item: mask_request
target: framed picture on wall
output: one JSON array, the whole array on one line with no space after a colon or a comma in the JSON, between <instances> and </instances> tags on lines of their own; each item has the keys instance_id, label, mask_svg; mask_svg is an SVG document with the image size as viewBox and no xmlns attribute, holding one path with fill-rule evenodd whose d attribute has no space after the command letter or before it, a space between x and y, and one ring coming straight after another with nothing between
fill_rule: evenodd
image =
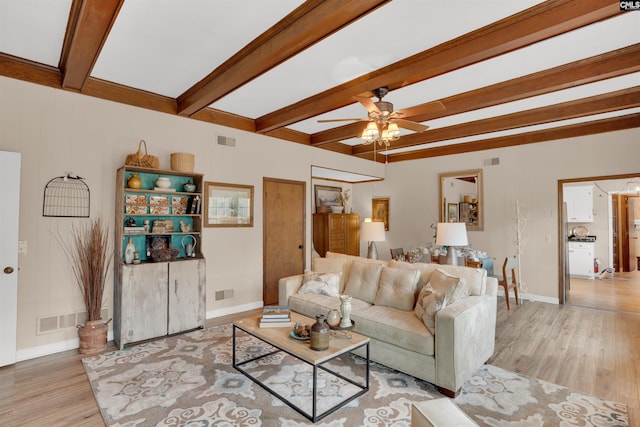
<instances>
[{"instance_id":1,"label":"framed picture on wall","mask_svg":"<svg viewBox=\"0 0 640 427\"><path fill-rule=\"evenodd\" d=\"M384 222L385 231L389 231L389 198L372 198L372 221Z\"/></svg>"},{"instance_id":2,"label":"framed picture on wall","mask_svg":"<svg viewBox=\"0 0 640 427\"><path fill-rule=\"evenodd\" d=\"M458 205L455 203L448 203L447 206L447 221L450 222L459 222Z\"/></svg>"},{"instance_id":3,"label":"framed picture on wall","mask_svg":"<svg viewBox=\"0 0 640 427\"><path fill-rule=\"evenodd\" d=\"M330 211L329 207L334 206L339 206L341 202L340 196L342 191L342 187L338 187L319 185L314 185L315 195L315 204L317 213L328 212Z\"/></svg>"},{"instance_id":4,"label":"framed picture on wall","mask_svg":"<svg viewBox=\"0 0 640 427\"><path fill-rule=\"evenodd\" d=\"M250 185L246 185L212 182L205 182L204 201L204 227L253 227L253 197L254 187Z\"/></svg>"}]
</instances>

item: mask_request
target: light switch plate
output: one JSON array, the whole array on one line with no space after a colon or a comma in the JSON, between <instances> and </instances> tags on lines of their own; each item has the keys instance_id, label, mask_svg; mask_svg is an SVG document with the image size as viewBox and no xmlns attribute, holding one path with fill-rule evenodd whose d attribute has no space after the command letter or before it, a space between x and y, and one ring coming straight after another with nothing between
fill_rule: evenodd
<instances>
[{"instance_id":1,"label":"light switch plate","mask_svg":"<svg viewBox=\"0 0 640 427\"><path fill-rule=\"evenodd\" d=\"M26 255L27 253L27 242L25 241L18 241L18 254L22 254Z\"/></svg>"}]
</instances>

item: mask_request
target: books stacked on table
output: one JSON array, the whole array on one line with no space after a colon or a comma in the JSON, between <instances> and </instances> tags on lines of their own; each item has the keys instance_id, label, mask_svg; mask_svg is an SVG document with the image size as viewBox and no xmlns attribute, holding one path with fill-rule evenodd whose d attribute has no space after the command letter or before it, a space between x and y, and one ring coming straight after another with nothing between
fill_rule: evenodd
<instances>
[{"instance_id":1,"label":"books stacked on table","mask_svg":"<svg viewBox=\"0 0 640 427\"><path fill-rule=\"evenodd\" d=\"M286 306L265 306L263 309L263 313L260 322L260 328L287 328L291 327L291 321L289 308Z\"/></svg>"}]
</instances>

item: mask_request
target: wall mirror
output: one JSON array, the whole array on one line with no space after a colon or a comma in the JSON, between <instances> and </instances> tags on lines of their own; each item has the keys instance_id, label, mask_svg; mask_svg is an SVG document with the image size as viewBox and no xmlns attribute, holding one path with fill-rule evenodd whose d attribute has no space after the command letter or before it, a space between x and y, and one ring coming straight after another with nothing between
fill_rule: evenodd
<instances>
[{"instance_id":1,"label":"wall mirror","mask_svg":"<svg viewBox=\"0 0 640 427\"><path fill-rule=\"evenodd\" d=\"M465 222L468 230L473 230L478 231L483 230L483 194L482 169L443 173L439 174L439 222Z\"/></svg>"}]
</instances>

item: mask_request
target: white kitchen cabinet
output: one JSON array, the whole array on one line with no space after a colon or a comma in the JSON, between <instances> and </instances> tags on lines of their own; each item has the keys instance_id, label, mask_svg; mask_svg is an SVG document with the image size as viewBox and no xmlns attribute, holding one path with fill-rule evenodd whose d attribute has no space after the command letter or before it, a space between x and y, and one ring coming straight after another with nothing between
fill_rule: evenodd
<instances>
[{"instance_id":1,"label":"white kitchen cabinet","mask_svg":"<svg viewBox=\"0 0 640 427\"><path fill-rule=\"evenodd\" d=\"M563 189L563 196L564 200L567 205L567 222L582 223L593 222L593 186L589 185L587 186L565 186Z\"/></svg>"},{"instance_id":2,"label":"white kitchen cabinet","mask_svg":"<svg viewBox=\"0 0 640 427\"><path fill-rule=\"evenodd\" d=\"M570 276L573 277L592 279L594 278L594 243L588 242L573 242L568 242L569 262L569 266Z\"/></svg>"},{"instance_id":3,"label":"white kitchen cabinet","mask_svg":"<svg viewBox=\"0 0 640 427\"><path fill-rule=\"evenodd\" d=\"M206 268L204 259L196 259L168 262L146 263L138 265L121 264L121 281L116 284L114 311L114 339L117 346L121 349L127 344L203 327L205 320L205 274Z\"/></svg>"}]
</instances>

